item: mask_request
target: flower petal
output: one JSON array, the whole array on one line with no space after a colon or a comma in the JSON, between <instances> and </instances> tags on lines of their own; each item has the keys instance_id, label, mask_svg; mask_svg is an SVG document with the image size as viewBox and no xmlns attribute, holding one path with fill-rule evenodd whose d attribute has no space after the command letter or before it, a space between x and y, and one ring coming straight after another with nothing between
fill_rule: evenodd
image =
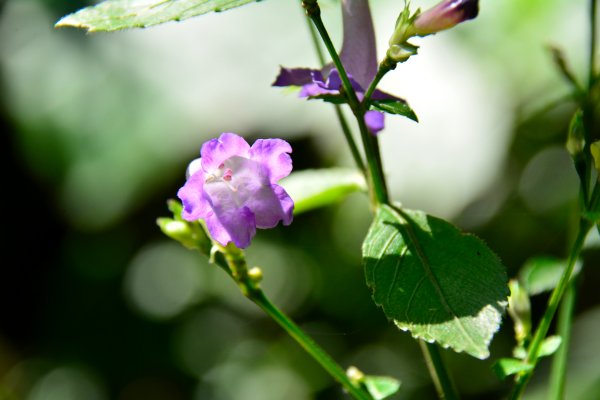
<instances>
[{"instance_id":1,"label":"flower petal","mask_svg":"<svg viewBox=\"0 0 600 400\"><path fill-rule=\"evenodd\" d=\"M251 196L245 204L254 214L257 227L262 229L275 227L281 220L285 225L289 225L292 221L293 207L293 201L281 186L277 185L272 185L268 186L263 186Z\"/></svg>"},{"instance_id":2,"label":"flower petal","mask_svg":"<svg viewBox=\"0 0 600 400\"><path fill-rule=\"evenodd\" d=\"M306 68L290 68L280 67L280 71L278 75L272 85L273 86L302 86L313 82L312 73L314 72L318 72L317 70Z\"/></svg>"},{"instance_id":3,"label":"flower petal","mask_svg":"<svg viewBox=\"0 0 600 400\"><path fill-rule=\"evenodd\" d=\"M371 110L366 112L364 117L365 123L367 127L371 134L376 135L384 128L384 114L378 111Z\"/></svg>"},{"instance_id":4,"label":"flower petal","mask_svg":"<svg viewBox=\"0 0 600 400\"><path fill-rule=\"evenodd\" d=\"M210 211L210 204L205 197L203 188L204 182L204 175L202 171L198 171L188 178L183 187L179 189L177 195L181 200L183 205L182 218L189 221L194 221L205 217Z\"/></svg>"},{"instance_id":5,"label":"flower petal","mask_svg":"<svg viewBox=\"0 0 600 400\"><path fill-rule=\"evenodd\" d=\"M212 238L224 246L229 242L233 242L237 247L242 248L248 247L256 232L256 226L253 213L246 206L239 209L222 209L218 207L207 217L205 221Z\"/></svg>"},{"instance_id":6,"label":"flower petal","mask_svg":"<svg viewBox=\"0 0 600 400\"><path fill-rule=\"evenodd\" d=\"M267 169L270 180L270 183L275 183L279 180L289 175L292 169L292 161L289 153L291 153L292 149L289 143L281 139L259 139L251 146L249 153L249 158L264 165Z\"/></svg>"},{"instance_id":7,"label":"flower petal","mask_svg":"<svg viewBox=\"0 0 600 400\"><path fill-rule=\"evenodd\" d=\"M423 36L438 32L452 27L462 22L475 18L478 14L478 0L444 0L432 8L424 12L417 17L414 22L414 28L417 35Z\"/></svg>"},{"instance_id":8,"label":"flower petal","mask_svg":"<svg viewBox=\"0 0 600 400\"><path fill-rule=\"evenodd\" d=\"M368 0L342 0L343 27L343 42L340 57L346 71L350 75L364 88L368 87L375 76L377 71L377 59L375 35Z\"/></svg>"},{"instance_id":9,"label":"flower petal","mask_svg":"<svg viewBox=\"0 0 600 400\"><path fill-rule=\"evenodd\" d=\"M376 89L373 93L371 97L372 100L393 100L403 102L405 102L405 100L401 98L391 94Z\"/></svg>"},{"instance_id":10,"label":"flower petal","mask_svg":"<svg viewBox=\"0 0 600 400\"><path fill-rule=\"evenodd\" d=\"M234 156L247 157L250 146L242 137L233 133L224 133L217 139L213 139L205 143L204 144L201 149L201 159L202 167L205 172L210 172L216 169L228 159Z\"/></svg>"}]
</instances>

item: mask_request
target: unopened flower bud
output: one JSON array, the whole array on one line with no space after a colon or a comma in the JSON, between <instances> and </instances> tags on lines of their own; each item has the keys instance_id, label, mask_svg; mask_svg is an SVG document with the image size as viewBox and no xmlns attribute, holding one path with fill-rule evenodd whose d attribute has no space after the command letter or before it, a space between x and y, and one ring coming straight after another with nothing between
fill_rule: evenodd
<instances>
[{"instance_id":1,"label":"unopened flower bud","mask_svg":"<svg viewBox=\"0 0 600 400\"><path fill-rule=\"evenodd\" d=\"M414 33L419 36L423 36L435 33L447 29L451 28L460 23L475 18L478 14L478 0L444 0L432 8L418 15L414 22Z\"/></svg>"}]
</instances>

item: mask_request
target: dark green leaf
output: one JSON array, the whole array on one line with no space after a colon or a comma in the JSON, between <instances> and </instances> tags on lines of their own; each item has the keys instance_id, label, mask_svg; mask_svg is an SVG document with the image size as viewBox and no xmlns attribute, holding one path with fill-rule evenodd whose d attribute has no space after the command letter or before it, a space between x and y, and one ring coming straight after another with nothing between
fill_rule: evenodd
<instances>
[{"instance_id":1,"label":"dark green leaf","mask_svg":"<svg viewBox=\"0 0 600 400\"><path fill-rule=\"evenodd\" d=\"M449 223L419 211L399 210L384 205L379 208L363 245L363 258L367 283L372 290L375 303L382 307L385 314L402 330L409 330L413 336L428 341L435 341L458 352L464 351L473 356L483 359L489 356L488 347L492 337L499 327L502 315L507 303L508 291L506 271L498 258L478 237L461 233L458 229Z\"/></svg>"},{"instance_id":2,"label":"dark green leaf","mask_svg":"<svg viewBox=\"0 0 600 400\"><path fill-rule=\"evenodd\" d=\"M280 181L280 185L286 190L295 203L294 214L299 214L320 207L326 206L339 201L349 194L353 192L366 190L366 184L363 175L355 169L334 168L329 169L321 169L305 170L293 173L286 178Z\"/></svg>"},{"instance_id":3,"label":"dark green leaf","mask_svg":"<svg viewBox=\"0 0 600 400\"><path fill-rule=\"evenodd\" d=\"M502 358L497 361L492 367L494 371L500 379L504 379L509 376L514 374L531 370L534 367L530 364L526 363L523 361L511 358Z\"/></svg>"},{"instance_id":4,"label":"dark green leaf","mask_svg":"<svg viewBox=\"0 0 600 400\"><path fill-rule=\"evenodd\" d=\"M373 109L387 113L392 114L401 115L406 117L418 123L418 118L414 112L410 107L405 101L389 100L373 100L370 102Z\"/></svg>"},{"instance_id":5,"label":"dark green leaf","mask_svg":"<svg viewBox=\"0 0 600 400\"><path fill-rule=\"evenodd\" d=\"M309 99L313 99L322 100L329 103L336 104L345 104L347 101L345 97L339 94L319 94L321 95L311 96L310 95Z\"/></svg>"},{"instance_id":6,"label":"dark green leaf","mask_svg":"<svg viewBox=\"0 0 600 400\"><path fill-rule=\"evenodd\" d=\"M89 32L104 31L112 31L130 28L142 28L160 24L171 21L178 21L211 12L220 12L258 0L107 0L96 5L85 8L75 13L67 15L56 23L56 27L67 27L86 28Z\"/></svg>"},{"instance_id":7,"label":"dark green leaf","mask_svg":"<svg viewBox=\"0 0 600 400\"><path fill-rule=\"evenodd\" d=\"M600 223L600 211L586 211L588 212L583 212L582 215L584 218L596 224Z\"/></svg>"},{"instance_id":8,"label":"dark green leaf","mask_svg":"<svg viewBox=\"0 0 600 400\"><path fill-rule=\"evenodd\" d=\"M526 291L531 295L536 295L555 288L566 266L566 260L551 257L537 257L527 260L520 272L519 279ZM577 262L573 271L572 276L576 276L581 268L581 263Z\"/></svg>"}]
</instances>

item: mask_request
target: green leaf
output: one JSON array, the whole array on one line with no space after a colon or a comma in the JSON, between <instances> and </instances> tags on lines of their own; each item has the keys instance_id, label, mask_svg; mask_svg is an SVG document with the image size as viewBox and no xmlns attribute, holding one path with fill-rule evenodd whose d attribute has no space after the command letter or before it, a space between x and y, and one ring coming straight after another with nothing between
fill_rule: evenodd
<instances>
[{"instance_id":1,"label":"green leaf","mask_svg":"<svg viewBox=\"0 0 600 400\"><path fill-rule=\"evenodd\" d=\"M504 379L509 376L515 374L531 370L534 367L530 364L526 363L523 361L511 358L502 358L497 361L492 367L497 376L501 379Z\"/></svg>"},{"instance_id":2,"label":"green leaf","mask_svg":"<svg viewBox=\"0 0 600 400\"><path fill-rule=\"evenodd\" d=\"M531 295L536 295L554 289L559 281L566 266L566 261L558 258L541 256L532 258L526 261L519 274L519 279L526 291ZM576 264L572 274L572 277L577 275L581 268L581 262L578 261Z\"/></svg>"},{"instance_id":3,"label":"green leaf","mask_svg":"<svg viewBox=\"0 0 600 400\"><path fill-rule=\"evenodd\" d=\"M320 207L326 206L339 201L349 194L353 192L366 190L366 184L363 175L355 169L334 168L329 169L318 169L306 170L295 172L286 178L278 182L288 193L295 203L294 214L299 214Z\"/></svg>"},{"instance_id":4,"label":"green leaf","mask_svg":"<svg viewBox=\"0 0 600 400\"><path fill-rule=\"evenodd\" d=\"M57 22L55 27L67 27L86 28L89 32L106 31L112 31L130 28L143 28L172 21L178 21L211 12L220 12L259 0L107 0L96 5L85 8L64 17Z\"/></svg>"},{"instance_id":5,"label":"green leaf","mask_svg":"<svg viewBox=\"0 0 600 400\"><path fill-rule=\"evenodd\" d=\"M516 279L511 279L509 282L510 295L508 301L508 313L513 320L515 334L515 338L519 347L523 346L526 340L530 337L531 329L531 308L529 296L528 294Z\"/></svg>"},{"instance_id":6,"label":"green leaf","mask_svg":"<svg viewBox=\"0 0 600 400\"><path fill-rule=\"evenodd\" d=\"M587 211L582 213L582 217L583 217L591 222L595 223L596 224L600 223L600 211Z\"/></svg>"},{"instance_id":7,"label":"green leaf","mask_svg":"<svg viewBox=\"0 0 600 400\"><path fill-rule=\"evenodd\" d=\"M544 339L538 351L538 357L544 357L549 356L553 354L557 351L560 346L562 342L562 338L557 335L553 335L555 336L550 336Z\"/></svg>"},{"instance_id":8,"label":"green leaf","mask_svg":"<svg viewBox=\"0 0 600 400\"><path fill-rule=\"evenodd\" d=\"M319 95L313 96L309 96L309 99L323 100L325 102L338 105L347 103L347 101L345 97L339 94L321 94Z\"/></svg>"},{"instance_id":9,"label":"green leaf","mask_svg":"<svg viewBox=\"0 0 600 400\"><path fill-rule=\"evenodd\" d=\"M400 115L404 116L418 123L418 118L414 112L408 104L404 100L400 101L396 100L373 100L369 103L371 103L372 108L386 113Z\"/></svg>"},{"instance_id":10,"label":"green leaf","mask_svg":"<svg viewBox=\"0 0 600 400\"><path fill-rule=\"evenodd\" d=\"M367 283L371 289L375 303L383 308L384 313L401 329L410 331L413 336L430 342L434 341L445 347L450 347L458 352L464 351L472 356L482 359L489 357L488 346L494 334L498 329L509 295L506 272L498 257L478 237L461 233L457 228L445 221L428 215L420 211L399 210L383 205L378 210L363 245L363 258Z\"/></svg>"},{"instance_id":11,"label":"green leaf","mask_svg":"<svg viewBox=\"0 0 600 400\"><path fill-rule=\"evenodd\" d=\"M374 400L381 400L385 399L394 394L398 391L401 385L401 382L391 377L383 376L370 376L368 375L363 378L362 383L371 395Z\"/></svg>"}]
</instances>

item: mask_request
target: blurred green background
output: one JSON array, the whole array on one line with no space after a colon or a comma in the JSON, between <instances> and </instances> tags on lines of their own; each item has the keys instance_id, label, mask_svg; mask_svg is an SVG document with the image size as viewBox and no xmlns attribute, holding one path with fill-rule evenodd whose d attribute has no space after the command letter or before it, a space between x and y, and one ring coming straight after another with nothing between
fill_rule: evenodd
<instances>
[{"instance_id":1,"label":"blurred green background","mask_svg":"<svg viewBox=\"0 0 600 400\"><path fill-rule=\"evenodd\" d=\"M183 183L186 164L197 156L201 143L228 130L251 139L281 136L292 143L295 170L352 164L330 105L298 100L293 92L269 87L280 66L318 66L302 11L297 3L269 0L230 11L148 29L89 35L75 29L52 29L58 18L92 2L59 0L0 0L0 93L1 161L5 176L2 200L2 276L0 280L0 398L36 400L270 399L343 399L345 395L299 347L239 293L222 272L202 258L162 236L154 220L167 214L166 203ZM420 54L382 80L384 89L406 98L420 117L420 124L390 116L381 137L385 168L395 200L448 219L481 237L499 254L513 277L528 258L538 255L564 256L577 203L577 178L563 144L574 105L567 100L542 110L568 94L570 90L553 65L547 45L562 47L579 80L586 76L587 1L557 0L480 0L480 17L451 31L419 40ZM372 303L360 266L360 244L370 222L367 198L355 194L338 205L299 216L290 227L259 232L247 253L251 263L265 269L265 291L344 366L356 365L366 373L391 375L404 381L397 399L434 399L435 394L415 340L392 326ZM600 301L595 287L600 280L598 238L594 231L585 251L569 369L568 399L600 399ZM492 345L492 358L482 361L444 350L464 399L501 399L511 384L498 381L489 367L495 359L511 354L512 324L506 318ZM381 56L401 4L394 0L371 1ZM324 19L337 43L341 40L339 6L334 0L322 0ZM544 399L548 362L542 362L526 398ZM544 309L544 295L534 298L534 315ZM428 7L435 2L414 0L413 6Z\"/></svg>"}]
</instances>

